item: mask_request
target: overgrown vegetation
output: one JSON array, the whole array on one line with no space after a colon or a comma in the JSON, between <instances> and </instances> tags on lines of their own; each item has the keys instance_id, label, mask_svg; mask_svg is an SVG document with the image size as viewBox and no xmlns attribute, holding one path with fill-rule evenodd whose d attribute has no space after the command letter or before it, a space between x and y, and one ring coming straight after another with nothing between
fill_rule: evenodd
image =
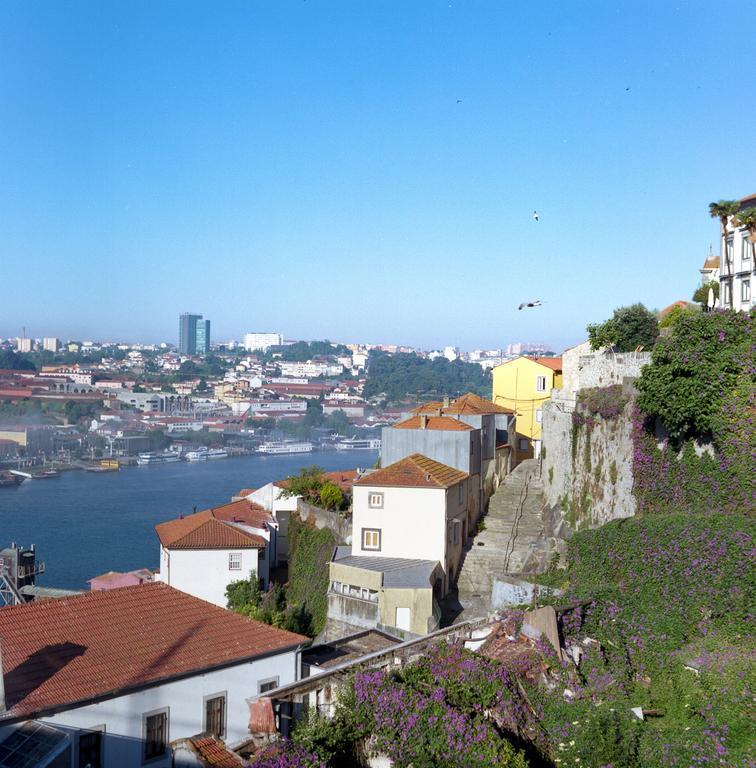
<instances>
[{"instance_id":1,"label":"overgrown vegetation","mask_svg":"<svg viewBox=\"0 0 756 768\"><path fill-rule=\"evenodd\" d=\"M339 486L330 481L323 468L316 465L310 465L299 470L298 474L286 478L280 494L284 497L301 497L304 501L327 510L343 510L348 508L349 501Z\"/></svg>"},{"instance_id":2,"label":"overgrown vegetation","mask_svg":"<svg viewBox=\"0 0 756 768\"><path fill-rule=\"evenodd\" d=\"M365 398L379 397L388 402L400 402L411 396L420 400L444 396L455 397L470 391L489 398L491 390L491 374L476 363L468 363L458 360L451 362L442 356L431 360L407 353L389 354L381 352L371 351L364 393Z\"/></svg>"},{"instance_id":3,"label":"overgrown vegetation","mask_svg":"<svg viewBox=\"0 0 756 768\"><path fill-rule=\"evenodd\" d=\"M587 330L592 349L596 350L605 347L612 348L620 352L629 352L641 347L648 349L652 347L658 335L658 325L656 314L648 309L642 304L638 303L615 309L612 317L602 323L588 325Z\"/></svg>"},{"instance_id":4,"label":"overgrown vegetation","mask_svg":"<svg viewBox=\"0 0 756 768\"><path fill-rule=\"evenodd\" d=\"M307 611L311 617L311 631L304 633L313 636L317 634L324 628L327 617L327 592L329 584L329 563L335 546L338 542L334 533L327 528L318 529L312 524L293 514L290 519L289 528L289 580L286 592L288 603Z\"/></svg>"},{"instance_id":5,"label":"overgrown vegetation","mask_svg":"<svg viewBox=\"0 0 756 768\"><path fill-rule=\"evenodd\" d=\"M756 474L753 470L756 442L754 415L756 411L756 353L753 323L756 315L753 308L750 313L719 311L682 318L674 327L671 336L659 340L652 354L652 365L645 368L638 385L639 394L633 427L633 455L634 491L640 512L662 512L675 510L753 512L756 508ZM660 443L656 433L660 424L669 436Z\"/></svg>"}]
</instances>

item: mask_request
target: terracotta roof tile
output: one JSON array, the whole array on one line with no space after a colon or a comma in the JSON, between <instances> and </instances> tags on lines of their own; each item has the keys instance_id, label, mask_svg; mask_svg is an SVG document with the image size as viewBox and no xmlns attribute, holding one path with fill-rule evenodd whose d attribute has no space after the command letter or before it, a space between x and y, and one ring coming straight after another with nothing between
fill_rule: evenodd
<instances>
[{"instance_id":1,"label":"terracotta roof tile","mask_svg":"<svg viewBox=\"0 0 756 768\"><path fill-rule=\"evenodd\" d=\"M399 487L448 488L459 483L469 476L465 473L417 453L409 456L384 468L361 477L354 485L359 486L392 486Z\"/></svg>"},{"instance_id":2,"label":"terracotta roof tile","mask_svg":"<svg viewBox=\"0 0 756 768\"><path fill-rule=\"evenodd\" d=\"M267 545L263 537L247 531L228 521L216 518L214 510L210 509L157 525L155 529L162 545L169 549L200 549L263 548Z\"/></svg>"},{"instance_id":3,"label":"terracotta roof tile","mask_svg":"<svg viewBox=\"0 0 756 768\"><path fill-rule=\"evenodd\" d=\"M195 736L189 740L197 755L204 763L204 764L213 768L240 768L248 763L243 762L239 756L227 749L224 743L213 737L209 736Z\"/></svg>"},{"instance_id":4,"label":"terracotta roof tile","mask_svg":"<svg viewBox=\"0 0 756 768\"><path fill-rule=\"evenodd\" d=\"M141 585L94 592L67 598L0 608L0 618L7 712L0 714L0 718L34 717L53 708L66 707L100 697L117 696L144 685L221 666L296 647L307 638L249 619L159 583L146 583Z\"/></svg>"},{"instance_id":5,"label":"terracotta roof tile","mask_svg":"<svg viewBox=\"0 0 756 768\"><path fill-rule=\"evenodd\" d=\"M412 410L414 414L435 414L439 413L461 415L473 415L513 413L513 411L473 393L469 392L453 400L447 406L440 401L431 401Z\"/></svg>"},{"instance_id":6,"label":"terracotta roof tile","mask_svg":"<svg viewBox=\"0 0 756 768\"><path fill-rule=\"evenodd\" d=\"M421 426L421 416L417 415L397 424L393 425L393 429L424 429L440 431L467 431L474 428L469 425L456 419L445 416L428 416L424 427Z\"/></svg>"}]
</instances>

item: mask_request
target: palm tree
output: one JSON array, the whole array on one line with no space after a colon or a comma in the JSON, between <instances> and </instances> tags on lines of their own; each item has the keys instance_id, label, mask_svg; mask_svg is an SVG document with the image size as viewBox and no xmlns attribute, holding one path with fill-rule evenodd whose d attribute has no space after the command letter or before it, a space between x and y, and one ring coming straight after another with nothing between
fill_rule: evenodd
<instances>
[{"instance_id":1,"label":"palm tree","mask_svg":"<svg viewBox=\"0 0 756 768\"><path fill-rule=\"evenodd\" d=\"M756 260L756 207L749 207L743 209L736 214L736 219L735 223L739 226L746 228L749 234L749 240L751 244L752 253L752 257ZM752 262L756 265L756 261Z\"/></svg>"},{"instance_id":2,"label":"palm tree","mask_svg":"<svg viewBox=\"0 0 756 768\"><path fill-rule=\"evenodd\" d=\"M709 213L712 218L719 218L721 226L722 238L722 254L720 258L721 268L721 273L726 275L729 279L729 295L732 296L732 291L733 287L732 282L732 266L729 261L727 251L727 243L728 225L730 218L736 214L739 206L739 202L734 200L720 200L716 202L709 203Z\"/></svg>"}]
</instances>

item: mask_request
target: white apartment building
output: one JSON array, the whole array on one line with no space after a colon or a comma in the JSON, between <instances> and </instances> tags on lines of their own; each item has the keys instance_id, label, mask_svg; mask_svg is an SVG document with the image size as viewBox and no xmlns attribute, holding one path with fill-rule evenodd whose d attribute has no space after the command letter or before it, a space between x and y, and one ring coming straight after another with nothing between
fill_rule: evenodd
<instances>
[{"instance_id":1,"label":"white apartment building","mask_svg":"<svg viewBox=\"0 0 756 768\"><path fill-rule=\"evenodd\" d=\"M341 365L320 362L308 361L306 362L281 362L279 366L282 376L287 377L299 378L297 379L324 376L339 376L345 368Z\"/></svg>"},{"instance_id":2,"label":"white apartment building","mask_svg":"<svg viewBox=\"0 0 756 768\"><path fill-rule=\"evenodd\" d=\"M720 303L722 307L742 311L749 311L753 305L752 292L756 286L754 249L756 245L751 241L748 229L734 227L732 217L726 233L722 233L721 244L721 261L719 274L720 288ZM756 193L740 200L740 209L756 207Z\"/></svg>"},{"instance_id":3,"label":"white apartment building","mask_svg":"<svg viewBox=\"0 0 756 768\"><path fill-rule=\"evenodd\" d=\"M30 757L31 749L53 747L54 752L39 752L35 766L53 765L57 768L131 768L144 765L167 768L173 765L170 742L205 732L225 740L231 746L249 739L249 699L299 678L300 648L307 638L248 619L156 582L0 609L0 635L3 639L0 679L4 679L4 698L0 696L0 746L17 750L16 758Z\"/></svg>"},{"instance_id":4,"label":"white apartment building","mask_svg":"<svg viewBox=\"0 0 756 768\"><path fill-rule=\"evenodd\" d=\"M243 344L245 351L266 351L273 346L281 346L283 343L283 337L280 333L262 332L248 333L244 336Z\"/></svg>"}]
</instances>

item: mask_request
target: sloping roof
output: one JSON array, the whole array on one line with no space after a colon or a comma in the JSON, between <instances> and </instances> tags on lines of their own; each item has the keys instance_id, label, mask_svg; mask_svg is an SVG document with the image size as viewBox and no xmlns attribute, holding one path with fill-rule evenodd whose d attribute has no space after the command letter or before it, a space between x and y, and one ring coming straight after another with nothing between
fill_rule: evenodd
<instances>
[{"instance_id":1,"label":"sloping roof","mask_svg":"<svg viewBox=\"0 0 756 768\"><path fill-rule=\"evenodd\" d=\"M161 544L168 549L201 549L262 548L266 547L266 541L260 536L249 532L229 522L217 519L214 515L214 510L206 510L186 517L173 520L154 526Z\"/></svg>"},{"instance_id":2,"label":"sloping roof","mask_svg":"<svg viewBox=\"0 0 756 768\"><path fill-rule=\"evenodd\" d=\"M431 488L435 489L452 487L466 479L469 475L457 469L438 462L420 454L415 453L384 468L366 475L355 482L354 486L386 486Z\"/></svg>"},{"instance_id":3,"label":"sloping roof","mask_svg":"<svg viewBox=\"0 0 756 768\"><path fill-rule=\"evenodd\" d=\"M307 638L252 620L174 589L162 583L147 583L141 585L94 592L65 599L0 608L0 618L7 712L0 714L0 718L32 717L54 708L65 708L100 697L118 696L136 688L179 676L189 675L296 647Z\"/></svg>"},{"instance_id":4,"label":"sloping roof","mask_svg":"<svg viewBox=\"0 0 756 768\"><path fill-rule=\"evenodd\" d=\"M350 554L333 561L341 565L383 573L382 585L386 588L410 588L427 587L431 585L431 576L439 565L439 561L405 558L395 558L371 556L354 555Z\"/></svg>"},{"instance_id":5,"label":"sloping roof","mask_svg":"<svg viewBox=\"0 0 756 768\"><path fill-rule=\"evenodd\" d=\"M511 414L513 411L471 392L469 392L453 400L447 405L440 401L431 401L415 408L412 412L416 414L433 414L437 413L463 415L504 414Z\"/></svg>"},{"instance_id":6,"label":"sloping roof","mask_svg":"<svg viewBox=\"0 0 756 768\"><path fill-rule=\"evenodd\" d=\"M562 371L562 357L539 357L534 359L534 361L539 364L549 368L557 373Z\"/></svg>"},{"instance_id":7,"label":"sloping roof","mask_svg":"<svg viewBox=\"0 0 756 768\"><path fill-rule=\"evenodd\" d=\"M421 426L421 416L417 415L397 424L393 425L392 429L422 429L444 431L467 431L474 428L458 420L445 416L428 416L424 427Z\"/></svg>"},{"instance_id":8,"label":"sloping roof","mask_svg":"<svg viewBox=\"0 0 756 768\"><path fill-rule=\"evenodd\" d=\"M203 765L212 768L240 768L247 765L239 756L227 749L223 742L211 736L200 735L195 736L188 740L197 756Z\"/></svg>"}]
</instances>

